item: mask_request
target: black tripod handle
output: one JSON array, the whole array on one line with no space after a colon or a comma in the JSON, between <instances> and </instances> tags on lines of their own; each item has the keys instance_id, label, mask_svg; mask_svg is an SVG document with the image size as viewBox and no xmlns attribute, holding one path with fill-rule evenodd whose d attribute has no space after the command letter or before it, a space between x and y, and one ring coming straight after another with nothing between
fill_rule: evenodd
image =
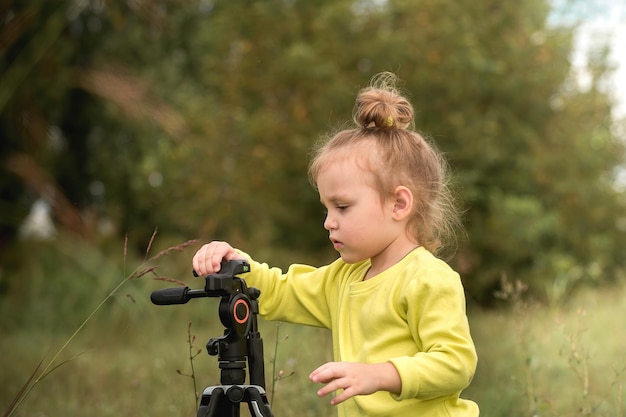
<instances>
[{"instance_id":1,"label":"black tripod handle","mask_svg":"<svg viewBox=\"0 0 626 417\"><path fill-rule=\"evenodd\" d=\"M169 288L153 291L151 295L151 300L153 304L160 305L185 304L192 298L206 297L206 292L203 290L190 290L189 287L172 287L174 288Z\"/></svg>"}]
</instances>

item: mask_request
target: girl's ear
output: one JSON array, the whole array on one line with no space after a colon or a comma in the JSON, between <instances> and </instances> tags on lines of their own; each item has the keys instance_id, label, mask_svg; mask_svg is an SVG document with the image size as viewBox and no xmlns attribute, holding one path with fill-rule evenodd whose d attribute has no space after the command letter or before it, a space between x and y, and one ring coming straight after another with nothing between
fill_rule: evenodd
<instances>
[{"instance_id":1,"label":"girl's ear","mask_svg":"<svg viewBox=\"0 0 626 417\"><path fill-rule=\"evenodd\" d=\"M394 192L393 218L397 220L402 220L408 216L409 216L412 210L413 202L413 196L411 192L407 187L403 186L397 186Z\"/></svg>"}]
</instances>

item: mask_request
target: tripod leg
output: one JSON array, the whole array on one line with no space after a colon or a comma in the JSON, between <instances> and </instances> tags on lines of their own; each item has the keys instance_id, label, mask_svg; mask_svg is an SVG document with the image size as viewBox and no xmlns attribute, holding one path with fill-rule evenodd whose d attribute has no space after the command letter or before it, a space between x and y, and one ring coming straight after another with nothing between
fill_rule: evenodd
<instances>
[{"instance_id":1,"label":"tripod leg","mask_svg":"<svg viewBox=\"0 0 626 417\"><path fill-rule=\"evenodd\" d=\"M198 410L197 417L240 417L240 402L245 400L246 391L244 386L234 385L228 385L224 386L217 386L209 387L204 390ZM265 414L260 415L265 417Z\"/></svg>"},{"instance_id":2,"label":"tripod leg","mask_svg":"<svg viewBox=\"0 0 626 417\"><path fill-rule=\"evenodd\" d=\"M273 417L272 411L266 396L264 392L262 395L256 387L248 387L246 391L247 396L246 401L252 417Z\"/></svg>"},{"instance_id":3,"label":"tripod leg","mask_svg":"<svg viewBox=\"0 0 626 417\"><path fill-rule=\"evenodd\" d=\"M199 408L197 413L197 417L214 417L218 416L217 412L221 401L225 397L225 393L223 389L218 387L212 390L209 395L209 399L208 404L203 404L206 402L205 399L206 393L203 397Z\"/></svg>"}]
</instances>

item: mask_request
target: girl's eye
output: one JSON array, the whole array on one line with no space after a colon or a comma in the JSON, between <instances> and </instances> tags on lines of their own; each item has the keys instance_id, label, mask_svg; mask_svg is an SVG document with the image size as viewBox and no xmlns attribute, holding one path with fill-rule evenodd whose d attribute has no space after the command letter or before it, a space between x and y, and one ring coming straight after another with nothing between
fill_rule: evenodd
<instances>
[{"instance_id":1,"label":"girl's eye","mask_svg":"<svg viewBox=\"0 0 626 417\"><path fill-rule=\"evenodd\" d=\"M324 208L323 210L323 214L326 216L328 216L329 212L335 210L340 212L344 211L349 208L349 205L347 204L337 204L335 205L334 205L329 208Z\"/></svg>"}]
</instances>

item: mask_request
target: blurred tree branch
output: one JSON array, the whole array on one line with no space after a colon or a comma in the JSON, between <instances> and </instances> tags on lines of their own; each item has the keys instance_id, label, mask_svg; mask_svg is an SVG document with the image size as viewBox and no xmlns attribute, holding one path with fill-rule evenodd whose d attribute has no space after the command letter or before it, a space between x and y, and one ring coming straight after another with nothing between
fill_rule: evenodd
<instances>
[{"instance_id":1,"label":"blurred tree branch","mask_svg":"<svg viewBox=\"0 0 626 417\"><path fill-rule=\"evenodd\" d=\"M75 234L84 238L90 238L93 234L93 232L83 219L79 210L66 198L58 185L50 175L28 154L14 154L7 157L5 161L5 165L6 169L14 174L29 188L33 191L41 198L50 204L55 216L65 229Z\"/></svg>"}]
</instances>

